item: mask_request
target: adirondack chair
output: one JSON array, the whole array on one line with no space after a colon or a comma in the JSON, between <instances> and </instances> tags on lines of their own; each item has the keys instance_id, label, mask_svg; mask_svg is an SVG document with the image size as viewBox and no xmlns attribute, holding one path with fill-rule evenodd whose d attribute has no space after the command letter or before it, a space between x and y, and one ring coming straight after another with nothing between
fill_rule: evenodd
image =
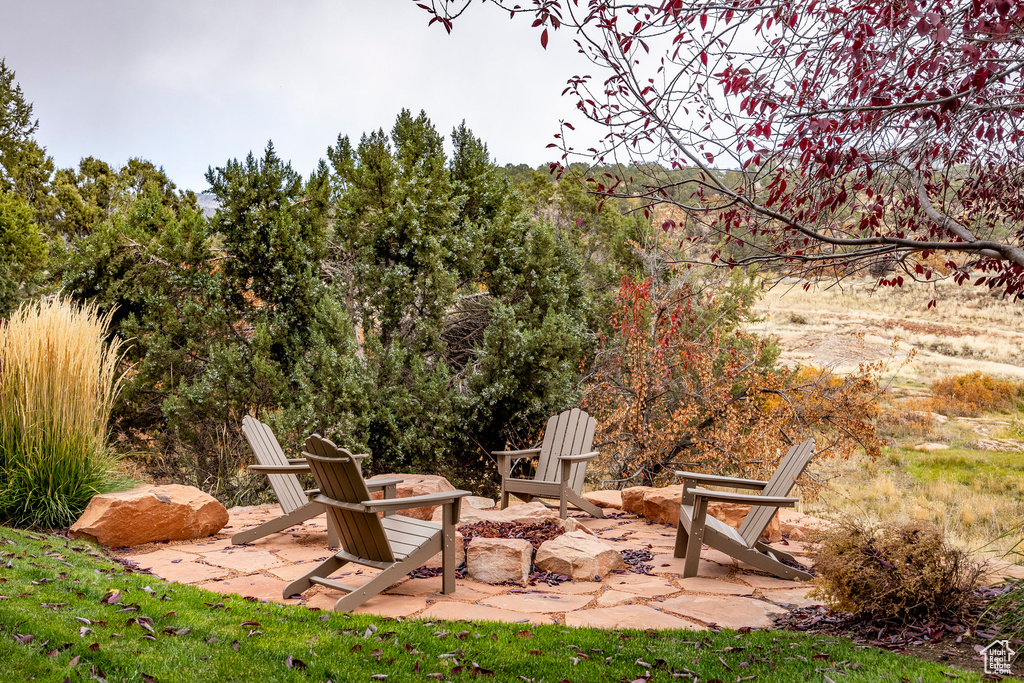
<instances>
[{"instance_id":1,"label":"adirondack chair","mask_svg":"<svg viewBox=\"0 0 1024 683\"><path fill-rule=\"evenodd\" d=\"M467 491L457 490L389 500L372 500L355 458L346 450L315 434L307 439L304 453L321 492L313 499L324 507L341 535L341 549L309 572L289 584L282 593L285 598L301 593L314 585L322 585L347 593L334 604L337 611L350 611L382 591L438 553L442 553L442 594L455 591L456 525L460 515L461 498L471 494ZM362 586L352 587L327 578L349 562L381 570L378 575ZM377 511L392 511L441 504L443 509L442 524L437 524L395 514L384 518L377 516Z\"/></svg>"},{"instance_id":2,"label":"adirondack chair","mask_svg":"<svg viewBox=\"0 0 1024 683\"><path fill-rule=\"evenodd\" d=\"M251 471L267 474L270 485L284 512L282 516L268 521L254 528L237 533L232 536L232 544L244 544L291 527L324 513L325 507L311 499L320 492L316 489L304 490L296 475L309 473L310 469L305 458L287 458L269 426L247 414L243 419L243 432L253 451L259 464L247 467ZM397 484L403 480L396 478L381 478L373 481L369 486L371 491L383 490L385 499L395 498ZM332 547L337 547L339 542L338 532L328 519L328 544ZM369 454L352 456L359 461Z\"/></svg>"},{"instance_id":3,"label":"adirondack chair","mask_svg":"<svg viewBox=\"0 0 1024 683\"><path fill-rule=\"evenodd\" d=\"M683 477L683 491L674 554L677 558L685 557L683 577L696 576L703 543L759 569L784 579L811 580L809 573L783 563L783 561L797 563L792 555L771 547L759 539L779 507L792 507L799 499L787 497L814 454L814 441L810 439L791 448L783 458L777 470L768 482L689 472L676 472L677 476ZM737 530L707 513L708 501L720 501L751 505L750 510ZM700 484L755 490L760 490L759 494L718 492L696 486Z\"/></svg>"},{"instance_id":4,"label":"adirondack chair","mask_svg":"<svg viewBox=\"0 0 1024 683\"><path fill-rule=\"evenodd\" d=\"M550 418L547 423L541 447L515 451L494 451L501 479L501 509L508 507L510 493L528 502L534 499L557 499L560 518L566 519L569 504L596 517L603 517L603 510L580 496L588 462L600 454L591 450L597 421L585 412L578 409L572 409ZM536 473L533 480L510 477L512 459L537 456Z\"/></svg>"}]
</instances>

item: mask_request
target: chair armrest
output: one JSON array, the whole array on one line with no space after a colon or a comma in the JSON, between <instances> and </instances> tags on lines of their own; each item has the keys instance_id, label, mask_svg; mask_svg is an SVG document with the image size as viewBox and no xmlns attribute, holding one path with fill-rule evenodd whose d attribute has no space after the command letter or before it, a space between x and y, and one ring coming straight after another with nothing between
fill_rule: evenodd
<instances>
[{"instance_id":1,"label":"chair armrest","mask_svg":"<svg viewBox=\"0 0 1024 683\"><path fill-rule=\"evenodd\" d=\"M599 456L600 452L589 452L587 453L564 456L559 456L558 459L563 462L567 462L571 463L589 461Z\"/></svg>"},{"instance_id":2,"label":"chair armrest","mask_svg":"<svg viewBox=\"0 0 1024 683\"><path fill-rule=\"evenodd\" d=\"M359 454L352 454L352 456L351 457L357 460L361 460L370 457L371 453L363 453Z\"/></svg>"},{"instance_id":3,"label":"chair armrest","mask_svg":"<svg viewBox=\"0 0 1024 683\"><path fill-rule=\"evenodd\" d=\"M542 448L529 449L512 451L492 451L491 454L498 458L507 457L521 457L529 455L535 456L540 454Z\"/></svg>"},{"instance_id":4,"label":"chair armrest","mask_svg":"<svg viewBox=\"0 0 1024 683\"><path fill-rule=\"evenodd\" d=\"M396 499L363 501L361 505L368 511L380 511L410 509L430 505L436 505L453 502L472 493L462 490L448 491Z\"/></svg>"},{"instance_id":5,"label":"chair armrest","mask_svg":"<svg viewBox=\"0 0 1024 683\"><path fill-rule=\"evenodd\" d=\"M760 490L767 486L767 482L762 481L715 475L683 471L676 471L675 475L691 481L696 481L708 484Z\"/></svg>"},{"instance_id":6,"label":"chair armrest","mask_svg":"<svg viewBox=\"0 0 1024 683\"><path fill-rule=\"evenodd\" d=\"M250 465L246 468L250 471L265 474L301 474L311 472L307 464L305 465L290 465L286 466L264 465Z\"/></svg>"},{"instance_id":7,"label":"chair armrest","mask_svg":"<svg viewBox=\"0 0 1024 683\"><path fill-rule=\"evenodd\" d=\"M287 460L290 465L305 465L307 462L305 458L288 458Z\"/></svg>"},{"instance_id":8,"label":"chair armrest","mask_svg":"<svg viewBox=\"0 0 1024 683\"><path fill-rule=\"evenodd\" d=\"M792 507L798 502L799 498L768 496L728 492L720 492L698 488L686 489L686 493L696 497L700 497L710 501L733 502L744 504L780 507Z\"/></svg>"},{"instance_id":9,"label":"chair armrest","mask_svg":"<svg viewBox=\"0 0 1024 683\"><path fill-rule=\"evenodd\" d=\"M380 490L390 486L402 483L405 480L395 477L388 477L390 478L371 479L365 480L366 488L372 492Z\"/></svg>"},{"instance_id":10,"label":"chair armrest","mask_svg":"<svg viewBox=\"0 0 1024 683\"><path fill-rule=\"evenodd\" d=\"M312 497L316 496L320 494L320 489L317 488L315 489L304 490L304 494L308 497Z\"/></svg>"}]
</instances>

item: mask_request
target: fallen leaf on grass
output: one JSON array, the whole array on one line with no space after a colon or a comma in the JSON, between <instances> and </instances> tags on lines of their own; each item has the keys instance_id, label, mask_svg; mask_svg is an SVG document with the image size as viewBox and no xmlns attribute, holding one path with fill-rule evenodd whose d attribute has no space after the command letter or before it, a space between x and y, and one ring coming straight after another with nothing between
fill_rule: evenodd
<instances>
[{"instance_id":1,"label":"fallen leaf on grass","mask_svg":"<svg viewBox=\"0 0 1024 683\"><path fill-rule=\"evenodd\" d=\"M306 664L302 660L294 658L292 655L289 655L285 661L285 666L289 669L294 669L303 670L307 668Z\"/></svg>"}]
</instances>

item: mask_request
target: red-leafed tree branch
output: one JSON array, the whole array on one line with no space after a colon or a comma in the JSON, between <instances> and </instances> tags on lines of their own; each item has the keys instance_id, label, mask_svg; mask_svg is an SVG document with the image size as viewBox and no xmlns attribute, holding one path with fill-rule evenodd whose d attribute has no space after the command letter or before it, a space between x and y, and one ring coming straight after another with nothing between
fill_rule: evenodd
<instances>
[{"instance_id":1,"label":"red-leafed tree branch","mask_svg":"<svg viewBox=\"0 0 1024 683\"><path fill-rule=\"evenodd\" d=\"M1024 91L1024 4L1000 0L867 0L830 3L808 0L781 3L764 0L631 2L539 0L523 6L491 1L512 15L531 17L546 47L550 30L569 34L594 67L594 74L569 77L565 94L574 98L581 115L605 127L603 140L584 151L571 145L572 125L565 121L556 139L564 161L587 157L594 166L611 168L598 190L609 196L633 198L647 212L673 206L687 214L687 258L731 265L770 264L802 275L842 275L878 263L927 280L938 270L1024 298ZM467 0L437 0L421 6L447 26L469 6ZM902 274L882 277L882 284L902 284Z\"/></svg>"}]
</instances>

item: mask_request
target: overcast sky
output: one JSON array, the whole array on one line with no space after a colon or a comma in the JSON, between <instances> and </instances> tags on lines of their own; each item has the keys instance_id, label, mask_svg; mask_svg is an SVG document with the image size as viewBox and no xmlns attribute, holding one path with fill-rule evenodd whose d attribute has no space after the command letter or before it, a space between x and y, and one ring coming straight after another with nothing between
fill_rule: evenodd
<instances>
[{"instance_id":1,"label":"overcast sky","mask_svg":"<svg viewBox=\"0 0 1024 683\"><path fill-rule=\"evenodd\" d=\"M457 22L450 37L437 25L427 28L428 15L409 0L165 0L161 1L1 0L0 54L13 70L41 125L36 137L61 166L71 166L88 154L118 165L137 155L162 165L179 187L201 191L207 187L203 175L208 167L262 148L269 138L297 171L308 174L341 132L357 141L362 133L382 127L388 132L401 108L425 110L445 139L463 118L499 163L527 163L534 166L554 159L553 150L546 149L561 117L580 125L569 100L560 97L567 76L589 71L564 32L555 34L546 52L539 46L539 35L521 18L513 21L495 8L476 5Z\"/></svg>"}]
</instances>

